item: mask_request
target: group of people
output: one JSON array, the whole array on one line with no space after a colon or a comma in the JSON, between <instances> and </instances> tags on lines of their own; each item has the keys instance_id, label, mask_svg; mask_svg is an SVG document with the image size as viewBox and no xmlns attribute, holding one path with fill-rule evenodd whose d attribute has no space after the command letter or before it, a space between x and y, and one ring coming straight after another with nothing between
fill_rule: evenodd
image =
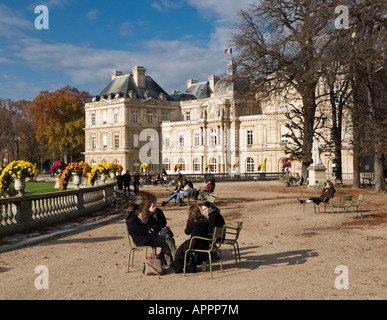
<instances>
[{"instance_id":1,"label":"group of people","mask_svg":"<svg viewBox=\"0 0 387 320\"><path fill-rule=\"evenodd\" d=\"M150 246L156 248L162 248L159 257L165 260L166 265L176 273L183 272L185 251L189 248L190 239L185 240L177 249L176 247L173 232L167 225L166 219L162 210L156 206L155 202L150 201L144 204L140 213L140 206L134 203L130 204L126 214L126 224L130 235L137 246ZM184 232L191 237L197 236L208 238L215 227L224 227L225 221L218 208L214 207L211 203L206 202L201 205L201 211L197 205L193 205L188 208L188 215L186 225ZM194 239L191 248L202 249L208 249L209 243L210 242L198 239ZM193 262L193 255L189 257ZM200 263L200 260L196 260L195 263Z\"/></svg>"},{"instance_id":2,"label":"group of people","mask_svg":"<svg viewBox=\"0 0 387 320\"><path fill-rule=\"evenodd\" d=\"M179 202L179 205L182 206L184 205L183 199L189 197L196 200L199 198L201 198L205 191L213 192L215 188L215 178L212 177L206 184L204 189L195 189L193 183L193 178L189 179L182 180L178 180L175 188L170 195L166 200L162 201L161 205L164 206L174 199L176 203Z\"/></svg>"},{"instance_id":3,"label":"group of people","mask_svg":"<svg viewBox=\"0 0 387 320\"><path fill-rule=\"evenodd\" d=\"M131 195L130 187L132 179L131 178L129 171L126 171L123 175L119 174L117 177L117 186L118 190L122 191L126 195ZM140 179L141 178L137 170L133 176L133 187L134 195L138 195L139 191Z\"/></svg>"}]
</instances>

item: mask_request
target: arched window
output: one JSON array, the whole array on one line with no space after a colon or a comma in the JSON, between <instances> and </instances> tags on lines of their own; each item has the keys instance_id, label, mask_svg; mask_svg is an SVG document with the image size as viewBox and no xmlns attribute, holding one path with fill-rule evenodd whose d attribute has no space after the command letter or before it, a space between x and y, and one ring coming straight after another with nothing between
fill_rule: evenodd
<instances>
[{"instance_id":1,"label":"arched window","mask_svg":"<svg viewBox=\"0 0 387 320\"><path fill-rule=\"evenodd\" d=\"M251 157L247 158L246 165L246 172L254 172L254 162L253 158L249 158Z\"/></svg>"},{"instance_id":2,"label":"arched window","mask_svg":"<svg viewBox=\"0 0 387 320\"><path fill-rule=\"evenodd\" d=\"M183 158L179 158L178 163L181 164L181 168L180 169L181 171L185 171L185 160Z\"/></svg>"},{"instance_id":3,"label":"arched window","mask_svg":"<svg viewBox=\"0 0 387 320\"><path fill-rule=\"evenodd\" d=\"M168 171L170 170L170 162L169 158L165 158L164 161L164 169Z\"/></svg>"},{"instance_id":4,"label":"arched window","mask_svg":"<svg viewBox=\"0 0 387 320\"><path fill-rule=\"evenodd\" d=\"M193 161L194 172L200 172L200 160L199 158L195 158Z\"/></svg>"},{"instance_id":5,"label":"arched window","mask_svg":"<svg viewBox=\"0 0 387 320\"><path fill-rule=\"evenodd\" d=\"M214 173L217 172L217 162L216 158L210 158L209 163L213 165L208 168L210 170L208 171Z\"/></svg>"}]
</instances>

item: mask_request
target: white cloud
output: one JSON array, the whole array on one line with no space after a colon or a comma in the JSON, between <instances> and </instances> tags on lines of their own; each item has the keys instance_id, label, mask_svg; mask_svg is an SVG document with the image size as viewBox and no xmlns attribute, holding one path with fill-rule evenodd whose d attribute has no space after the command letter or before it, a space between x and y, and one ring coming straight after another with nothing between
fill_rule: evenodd
<instances>
[{"instance_id":1,"label":"white cloud","mask_svg":"<svg viewBox=\"0 0 387 320\"><path fill-rule=\"evenodd\" d=\"M86 14L86 18L89 20L97 20L99 18L100 12L98 9L95 8L91 10Z\"/></svg>"}]
</instances>

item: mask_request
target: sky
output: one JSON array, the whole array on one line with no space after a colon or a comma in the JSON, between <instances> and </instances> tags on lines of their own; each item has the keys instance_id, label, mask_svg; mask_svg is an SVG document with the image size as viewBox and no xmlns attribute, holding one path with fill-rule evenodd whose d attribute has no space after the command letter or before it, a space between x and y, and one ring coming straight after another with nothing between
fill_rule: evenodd
<instances>
[{"instance_id":1,"label":"sky","mask_svg":"<svg viewBox=\"0 0 387 320\"><path fill-rule=\"evenodd\" d=\"M53 92L68 85L95 95L99 94L111 80L111 72L118 70L127 75L135 65L145 66L147 75L151 76L166 92L170 93L174 90L186 91L186 80L193 79L205 81L212 75L221 75L225 73L230 56L223 53L229 46L234 24L237 20L236 12L240 9L246 9L252 0L113 0L109 1L89 0L12 0L0 2L0 98L17 101L21 99L32 100L42 91L47 90ZM47 12L40 11L38 6L46 6Z\"/></svg>"}]
</instances>

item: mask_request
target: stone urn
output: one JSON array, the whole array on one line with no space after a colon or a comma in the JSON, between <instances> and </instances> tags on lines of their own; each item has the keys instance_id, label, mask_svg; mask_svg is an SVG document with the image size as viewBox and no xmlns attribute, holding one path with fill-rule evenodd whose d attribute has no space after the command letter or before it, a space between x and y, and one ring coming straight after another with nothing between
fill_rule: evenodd
<instances>
[{"instance_id":1,"label":"stone urn","mask_svg":"<svg viewBox=\"0 0 387 320\"><path fill-rule=\"evenodd\" d=\"M81 179L81 174L74 172L72 172L73 183L75 187L75 189L79 189L80 183L81 185L82 177Z\"/></svg>"},{"instance_id":2,"label":"stone urn","mask_svg":"<svg viewBox=\"0 0 387 320\"><path fill-rule=\"evenodd\" d=\"M100 180L104 183L106 183L107 177L105 173L101 173L100 178Z\"/></svg>"},{"instance_id":3,"label":"stone urn","mask_svg":"<svg viewBox=\"0 0 387 320\"><path fill-rule=\"evenodd\" d=\"M14 179L14 187L17 192L18 190L18 196L22 196L24 193L24 191L26 186L25 179L27 178L23 177L19 178L17 177L13 177Z\"/></svg>"},{"instance_id":4,"label":"stone urn","mask_svg":"<svg viewBox=\"0 0 387 320\"><path fill-rule=\"evenodd\" d=\"M110 174L110 178L114 180L116 179L116 173L115 172L111 172Z\"/></svg>"}]
</instances>

